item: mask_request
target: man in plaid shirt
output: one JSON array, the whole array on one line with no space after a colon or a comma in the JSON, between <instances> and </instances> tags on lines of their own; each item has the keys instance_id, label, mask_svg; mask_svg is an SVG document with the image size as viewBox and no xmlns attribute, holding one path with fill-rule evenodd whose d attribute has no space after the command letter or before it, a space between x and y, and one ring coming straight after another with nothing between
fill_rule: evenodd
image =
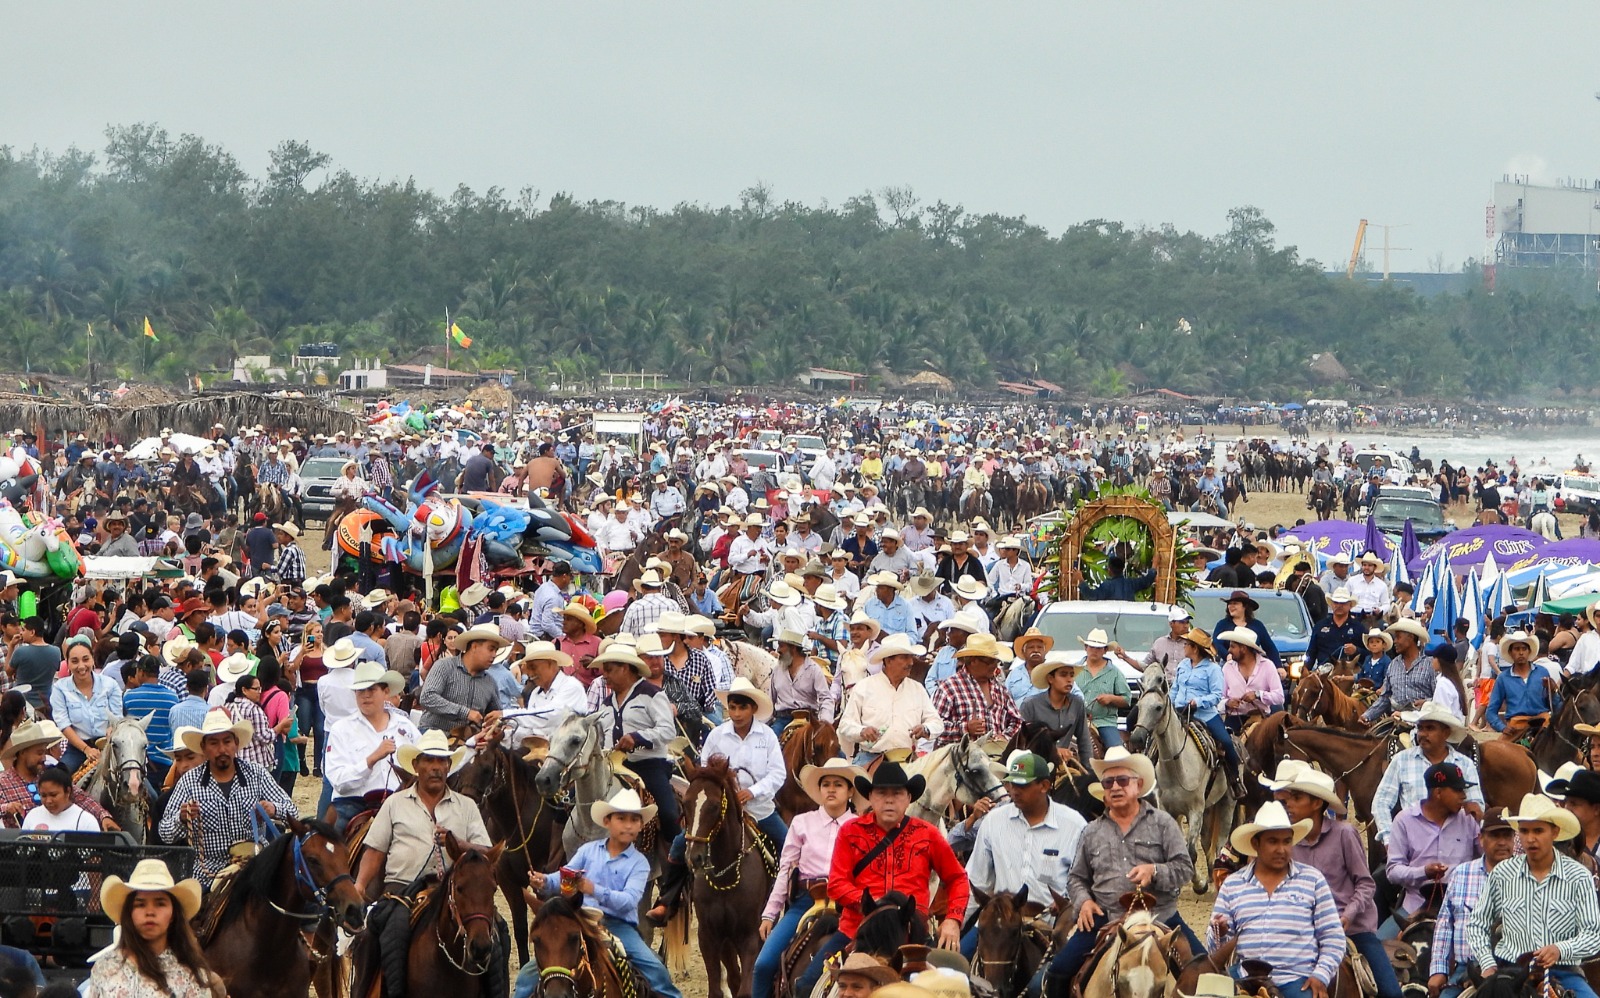
<instances>
[{"instance_id":1,"label":"man in plaid shirt","mask_svg":"<svg viewBox=\"0 0 1600 998\"><path fill-rule=\"evenodd\" d=\"M291 522L274 525L274 531L279 547L278 557L270 574L276 581L298 587L303 583L307 573L305 555L296 542L300 530Z\"/></svg>"},{"instance_id":2,"label":"man in plaid shirt","mask_svg":"<svg viewBox=\"0 0 1600 998\"><path fill-rule=\"evenodd\" d=\"M0 816L7 827L20 827L22 817L41 803L37 785L38 778L49 763L51 753L58 754L64 737L50 720L18 723L4 749L0 747L0 762L10 764L0 775ZM119 826L100 804L78 787L72 790L72 802L91 815L105 831L117 830Z\"/></svg>"},{"instance_id":3,"label":"man in plaid shirt","mask_svg":"<svg viewBox=\"0 0 1600 998\"><path fill-rule=\"evenodd\" d=\"M1021 718L1013 699L1003 684L994 681L1000 662L1001 648L992 635L979 633L969 636L963 648L955 653L958 666L956 673L939 685L932 698L933 705L945 726L938 740L939 745L951 744L965 735L983 735L1004 740L1010 738L1020 728Z\"/></svg>"},{"instance_id":4,"label":"man in plaid shirt","mask_svg":"<svg viewBox=\"0 0 1600 998\"><path fill-rule=\"evenodd\" d=\"M1428 987L1430 998L1457 998L1465 985L1467 968L1473 957L1467 938L1467 925L1472 910L1477 905L1491 870L1500 862L1511 857L1515 850L1515 832L1505 818L1505 808L1497 808L1486 817L1479 835L1482 857L1459 864L1450 875L1448 888L1437 916L1431 947Z\"/></svg>"}]
</instances>

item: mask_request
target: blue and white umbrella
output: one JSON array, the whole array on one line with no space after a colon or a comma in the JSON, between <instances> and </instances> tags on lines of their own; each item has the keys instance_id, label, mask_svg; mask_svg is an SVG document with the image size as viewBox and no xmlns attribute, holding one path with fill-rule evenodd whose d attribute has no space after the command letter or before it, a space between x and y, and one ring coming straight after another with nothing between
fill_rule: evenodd
<instances>
[{"instance_id":1,"label":"blue and white umbrella","mask_svg":"<svg viewBox=\"0 0 1600 998\"><path fill-rule=\"evenodd\" d=\"M1515 606L1507 576L1502 573L1494 581L1483 594L1482 605L1484 614L1490 619L1500 616Z\"/></svg>"},{"instance_id":2,"label":"blue and white umbrella","mask_svg":"<svg viewBox=\"0 0 1600 998\"><path fill-rule=\"evenodd\" d=\"M1461 598L1453 575L1447 567L1442 567L1438 570L1433 613L1427 625L1432 640L1443 640L1448 641L1452 638L1455 620L1462 617Z\"/></svg>"},{"instance_id":3,"label":"blue and white umbrella","mask_svg":"<svg viewBox=\"0 0 1600 998\"><path fill-rule=\"evenodd\" d=\"M1399 549L1397 548L1391 559L1388 569L1389 582L1392 589L1396 584L1411 582L1411 576Z\"/></svg>"},{"instance_id":4,"label":"blue and white umbrella","mask_svg":"<svg viewBox=\"0 0 1600 998\"><path fill-rule=\"evenodd\" d=\"M1487 623L1485 618L1484 599L1479 578L1475 573L1467 572L1458 616L1468 620L1468 641L1475 650L1480 647L1487 628ZM1446 631L1446 640L1453 635L1453 631ZM1454 623L1453 619L1450 625L1453 629Z\"/></svg>"}]
</instances>

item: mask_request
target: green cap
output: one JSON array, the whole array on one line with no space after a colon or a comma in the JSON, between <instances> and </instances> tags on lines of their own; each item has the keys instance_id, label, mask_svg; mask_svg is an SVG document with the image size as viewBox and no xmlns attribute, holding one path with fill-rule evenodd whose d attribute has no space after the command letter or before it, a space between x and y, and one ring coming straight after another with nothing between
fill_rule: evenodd
<instances>
[{"instance_id":1,"label":"green cap","mask_svg":"<svg viewBox=\"0 0 1600 998\"><path fill-rule=\"evenodd\" d=\"M1028 784L1049 778L1051 774L1051 765L1039 755L1029 752L1016 752L1010 759L1003 782L1014 784Z\"/></svg>"}]
</instances>

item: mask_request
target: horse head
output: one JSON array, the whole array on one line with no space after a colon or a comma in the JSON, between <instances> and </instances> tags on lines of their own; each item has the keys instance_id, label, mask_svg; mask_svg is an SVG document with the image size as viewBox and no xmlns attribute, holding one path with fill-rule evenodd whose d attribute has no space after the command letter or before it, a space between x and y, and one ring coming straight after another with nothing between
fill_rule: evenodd
<instances>
[{"instance_id":1,"label":"horse head","mask_svg":"<svg viewBox=\"0 0 1600 998\"><path fill-rule=\"evenodd\" d=\"M686 760L685 767L690 782L683 796L684 833L686 844L685 857L690 867L709 876L714 866L714 849L720 836L743 836L743 810L738 800L739 786L736 773L726 757L716 756L699 768Z\"/></svg>"},{"instance_id":2,"label":"horse head","mask_svg":"<svg viewBox=\"0 0 1600 998\"><path fill-rule=\"evenodd\" d=\"M1112 969L1113 993L1117 998L1165 998L1173 977L1173 944L1179 930L1165 928L1149 911L1129 912L1118 931L1121 946Z\"/></svg>"},{"instance_id":3,"label":"horse head","mask_svg":"<svg viewBox=\"0 0 1600 998\"><path fill-rule=\"evenodd\" d=\"M365 900L357 890L348 863L348 852L343 837L330 826L318 821L290 820L288 833L293 836L292 852L296 885L304 896L320 909L320 913L353 933L360 929L364 921Z\"/></svg>"},{"instance_id":4,"label":"horse head","mask_svg":"<svg viewBox=\"0 0 1600 998\"><path fill-rule=\"evenodd\" d=\"M987 980L1002 994L1014 993L1010 986L1015 975L1023 944L1024 907L1027 903L1029 886L1025 885L1015 894L1002 891L990 896L980 891L973 890L979 909L977 915L977 944L972 966L975 973Z\"/></svg>"},{"instance_id":5,"label":"horse head","mask_svg":"<svg viewBox=\"0 0 1600 998\"><path fill-rule=\"evenodd\" d=\"M498 889L493 872L506 846L501 843L488 850L460 843L451 832L446 834L445 850L453 864L442 886L447 912L455 927L454 938L447 941L442 924L439 929L439 940L447 958L459 969L480 977L493 961L497 939L495 895Z\"/></svg>"},{"instance_id":6,"label":"horse head","mask_svg":"<svg viewBox=\"0 0 1600 998\"><path fill-rule=\"evenodd\" d=\"M538 993L545 998L578 998L579 994L592 995L600 991L595 970L589 960L589 933L583 917L576 906L563 897L556 897L543 903L537 910L530 928L530 939L536 964L540 968Z\"/></svg>"},{"instance_id":7,"label":"horse head","mask_svg":"<svg viewBox=\"0 0 1600 998\"><path fill-rule=\"evenodd\" d=\"M993 762L981 741L964 735L955 746L950 755L957 787L957 798L969 806L979 799L987 799L997 804L1008 797L1001 779L1004 769Z\"/></svg>"},{"instance_id":8,"label":"horse head","mask_svg":"<svg viewBox=\"0 0 1600 998\"><path fill-rule=\"evenodd\" d=\"M1170 704L1167 694L1167 685L1164 671L1159 664L1152 664L1141 679L1141 693L1135 705L1134 724L1129 730L1128 741L1129 750L1133 752L1144 752L1164 730L1170 713Z\"/></svg>"},{"instance_id":9,"label":"horse head","mask_svg":"<svg viewBox=\"0 0 1600 998\"><path fill-rule=\"evenodd\" d=\"M581 777L603 749L600 727L600 716L571 713L562 720L550 738L549 751L535 778L535 787L542 796L554 796Z\"/></svg>"},{"instance_id":10,"label":"horse head","mask_svg":"<svg viewBox=\"0 0 1600 998\"><path fill-rule=\"evenodd\" d=\"M908 943L926 943L928 939L926 920L919 915L914 899L899 891L893 891L875 900L868 891L863 893L860 905L864 917L857 930L854 951L867 953L887 960L898 955L900 947Z\"/></svg>"},{"instance_id":11,"label":"horse head","mask_svg":"<svg viewBox=\"0 0 1600 998\"><path fill-rule=\"evenodd\" d=\"M145 800L144 784L148 746L147 730L154 712L139 720L128 717L120 719L108 729L101 761L105 782L115 802L121 804Z\"/></svg>"}]
</instances>

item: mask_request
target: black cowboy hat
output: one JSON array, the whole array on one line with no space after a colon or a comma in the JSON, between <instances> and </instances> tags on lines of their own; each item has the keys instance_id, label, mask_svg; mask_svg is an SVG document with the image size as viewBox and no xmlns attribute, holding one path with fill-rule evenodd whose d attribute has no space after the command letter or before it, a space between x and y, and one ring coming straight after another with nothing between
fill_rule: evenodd
<instances>
[{"instance_id":1,"label":"black cowboy hat","mask_svg":"<svg viewBox=\"0 0 1600 998\"><path fill-rule=\"evenodd\" d=\"M1552 781L1546 788L1548 793L1581 800L1600 805L1600 773L1584 769L1577 771L1569 779Z\"/></svg>"},{"instance_id":2,"label":"black cowboy hat","mask_svg":"<svg viewBox=\"0 0 1600 998\"><path fill-rule=\"evenodd\" d=\"M904 770L898 763L883 762L869 779L858 776L854 781L857 792L867 798L873 789L907 789L912 800L920 799L926 789L926 779L920 775L908 778Z\"/></svg>"}]
</instances>

